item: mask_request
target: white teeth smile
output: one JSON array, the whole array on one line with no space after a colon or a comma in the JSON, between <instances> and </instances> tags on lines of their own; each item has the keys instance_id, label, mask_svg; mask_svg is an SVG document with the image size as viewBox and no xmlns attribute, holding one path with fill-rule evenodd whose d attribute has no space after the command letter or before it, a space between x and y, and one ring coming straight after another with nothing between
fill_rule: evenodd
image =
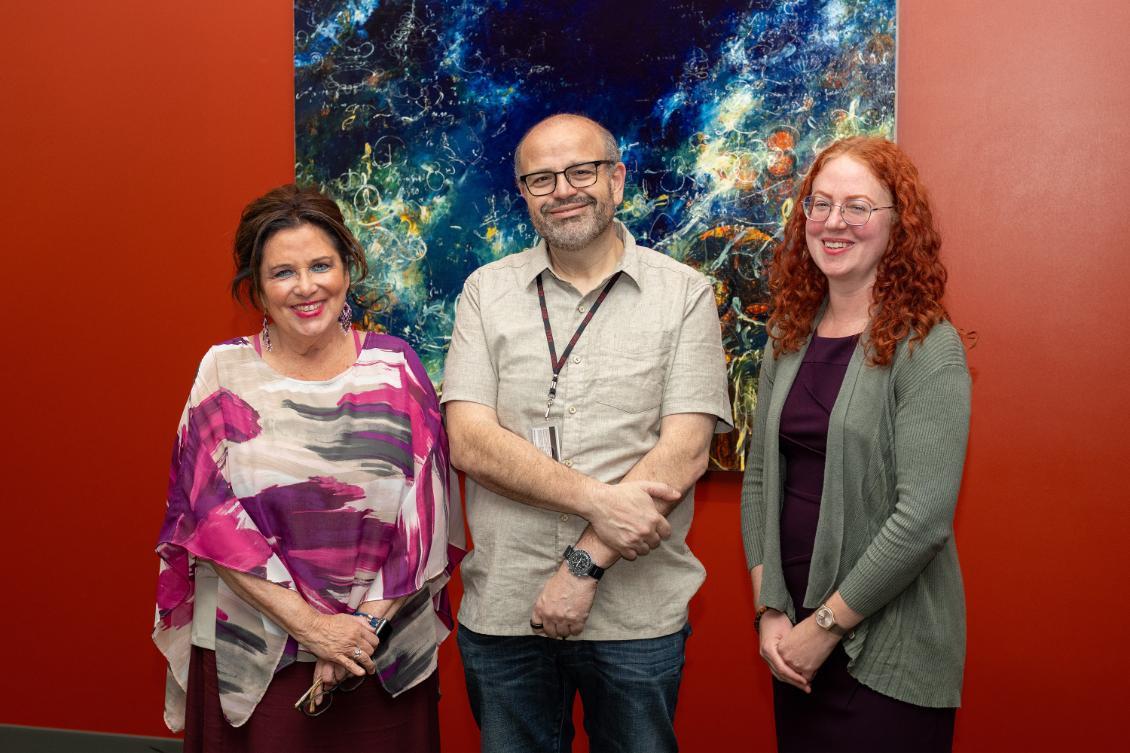
<instances>
[{"instance_id":1,"label":"white teeth smile","mask_svg":"<svg viewBox=\"0 0 1130 753\"><path fill-rule=\"evenodd\" d=\"M310 304L302 304L294 306L296 310L304 312L312 312L317 310L321 305L320 303L312 303Z\"/></svg>"},{"instance_id":2,"label":"white teeth smile","mask_svg":"<svg viewBox=\"0 0 1130 753\"><path fill-rule=\"evenodd\" d=\"M847 242L827 241L825 243L825 247L832 249L841 249L853 245Z\"/></svg>"}]
</instances>

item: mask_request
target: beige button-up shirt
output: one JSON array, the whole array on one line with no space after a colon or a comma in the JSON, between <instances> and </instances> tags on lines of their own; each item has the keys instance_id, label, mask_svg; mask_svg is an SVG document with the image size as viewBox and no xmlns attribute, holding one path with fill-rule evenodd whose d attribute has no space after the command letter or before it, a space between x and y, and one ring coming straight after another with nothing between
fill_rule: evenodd
<instances>
[{"instance_id":1,"label":"beige button-up shirt","mask_svg":"<svg viewBox=\"0 0 1130 753\"><path fill-rule=\"evenodd\" d=\"M552 273L545 243L486 265L469 276L460 299L446 364L442 401L470 401L494 408L501 426L528 440L532 427L556 423L561 433L561 462L593 478L610 483L619 481L658 441L661 417L679 413L702 413L717 416L719 433L732 429L727 379L713 288L702 274L662 254L636 245L632 235L618 222L624 246L620 277L590 322L561 371L549 421L544 418L552 371L535 279L542 274L549 317L559 358L604 284L585 295ZM467 512L474 548L461 565L464 591L458 619L473 631L493 635L530 635L529 616L539 592L560 564L565 547L576 542L588 523L582 518L537 508L492 492L467 477ZM686 623L688 602L706 577L703 566L685 544L694 509L692 488L668 518L674 532L660 548L634 561L619 560L603 576L581 639L608 640L653 638L677 632Z\"/></svg>"}]
</instances>

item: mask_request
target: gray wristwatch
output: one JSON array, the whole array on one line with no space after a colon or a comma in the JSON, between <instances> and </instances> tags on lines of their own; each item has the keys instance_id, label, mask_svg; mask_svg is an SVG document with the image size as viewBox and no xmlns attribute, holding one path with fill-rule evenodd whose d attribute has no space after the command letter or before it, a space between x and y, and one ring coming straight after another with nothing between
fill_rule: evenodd
<instances>
[{"instance_id":1,"label":"gray wristwatch","mask_svg":"<svg viewBox=\"0 0 1130 753\"><path fill-rule=\"evenodd\" d=\"M850 631L841 626L836 623L834 612L827 604L823 604L814 612L814 616L817 626L825 630L841 637L849 635Z\"/></svg>"},{"instance_id":2,"label":"gray wristwatch","mask_svg":"<svg viewBox=\"0 0 1130 753\"><path fill-rule=\"evenodd\" d=\"M591 577L596 580L600 579L604 573L604 568L598 566L593 563L591 556L587 551L575 548L571 545L566 548L563 556L571 574L577 577Z\"/></svg>"}]
</instances>

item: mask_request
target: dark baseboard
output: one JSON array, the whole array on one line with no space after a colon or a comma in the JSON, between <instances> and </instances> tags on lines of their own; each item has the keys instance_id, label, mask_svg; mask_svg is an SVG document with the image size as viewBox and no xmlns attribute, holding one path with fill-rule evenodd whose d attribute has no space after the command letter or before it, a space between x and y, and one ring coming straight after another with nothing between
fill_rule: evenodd
<instances>
[{"instance_id":1,"label":"dark baseboard","mask_svg":"<svg viewBox=\"0 0 1130 753\"><path fill-rule=\"evenodd\" d=\"M181 739L79 731L62 729L0 724L0 751L9 751L13 753L181 753L183 747Z\"/></svg>"}]
</instances>

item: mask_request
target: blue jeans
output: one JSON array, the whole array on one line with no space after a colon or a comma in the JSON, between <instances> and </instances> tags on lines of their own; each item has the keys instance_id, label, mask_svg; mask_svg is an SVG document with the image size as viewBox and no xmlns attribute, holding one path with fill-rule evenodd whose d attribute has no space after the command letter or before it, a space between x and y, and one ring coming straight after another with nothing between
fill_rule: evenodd
<instances>
[{"instance_id":1,"label":"blue jeans","mask_svg":"<svg viewBox=\"0 0 1130 753\"><path fill-rule=\"evenodd\" d=\"M673 721L690 628L656 639L602 641L556 640L535 636L491 636L478 634L461 625L457 634L472 711L481 732L481 750L485 753L569 753L574 735L572 711L575 694L580 693L584 711L584 724L592 753L673 753L678 750Z\"/></svg>"}]
</instances>

